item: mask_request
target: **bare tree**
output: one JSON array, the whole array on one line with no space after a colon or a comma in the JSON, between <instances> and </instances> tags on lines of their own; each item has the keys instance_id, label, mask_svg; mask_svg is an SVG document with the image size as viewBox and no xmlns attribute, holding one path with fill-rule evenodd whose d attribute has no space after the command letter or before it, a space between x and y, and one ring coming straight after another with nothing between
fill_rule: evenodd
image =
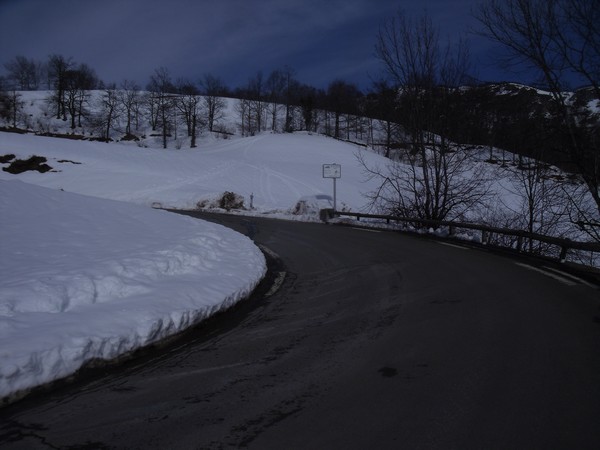
<instances>
[{"instance_id":1,"label":"bare tree","mask_svg":"<svg viewBox=\"0 0 600 450\"><path fill-rule=\"evenodd\" d=\"M136 131L138 128L138 116L140 100L140 89L136 82L125 80L121 84L120 89L118 92L120 102L125 112L126 122L125 132L127 135L131 135L131 129L132 121L135 117L136 123Z\"/></svg>"},{"instance_id":2,"label":"bare tree","mask_svg":"<svg viewBox=\"0 0 600 450\"><path fill-rule=\"evenodd\" d=\"M18 55L12 60L4 64L4 66L8 73L8 79L12 81L16 90L37 90L39 87L41 75L41 65L33 60L30 60L23 56Z\"/></svg>"},{"instance_id":3,"label":"bare tree","mask_svg":"<svg viewBox=\"0 0 600 450\"><path fill-rule=\"evenodd\" d=\"M110 132L114 123L118 118L121 112L122 104L120 100L120 96L115 84L111 83L105 89L100 100L100 108L98 119L99 124L103 130L103 137L106 142L111 141Z\"/></svg>"},{"instance_id":4,"label":"bare tree","mask_svg":"<svg viewBox=\"0 0 600 450\"><path fill-rule=\"evenodd\" d=\"M260 70L254 77L250 78L246 89L249 102L250 113L253 118L252 125L250 129L250 134L260 133L264 128L266 120L266 110L267 104L265 100L266 90L263 74Z\"/></svg>"},{"instance_id":5,"label":"bare tree","mask_svg":"<svg viewBox=\"0 0 600 450\"><path fill-rule=\"evenodd\" d=\"M241 129L243 135L254 135L266 129L267 104L265 97L266 92L262 72L259 71L255 76L249 79L247 85L243 88L237 90L238 101L237 110L241 120Z\"/></svg>"},{"instance_id":6,"label":"bare tree","mask_svg":"<svg viewBox=\"0 0 600 450\"><path fill-rule=\"evenodd\" d=\"M179 80L177 88L179 96L176 103L178 110L182 113L187 129L187 135L191 138L190 148L196 148L196 139L201 100L199 90L193 83L188 80Z\"/></svg>"},{"instance_id":7,"label":"bare tree","mask_svg":"<svg viewBox=\"0 0 600 450\"><path fill-rule=\"evenodd\" d=\"M247 136L252 134L251 130L253 129L252 124L252 117L250 105L250 100L243 98L239 98L236 104L236 110L240 119L240 129L242 136Z\"/></svg>"},{"instance_id":8,"label":"bare tree","mask_svg":"<svg viewBox=\"0 0 600 450\"><path fill-rule=\"evenodd\" d=\"M283 93L285 92L286 84L286 74L281 70L273 70L266 81L266 85L268 104L271 117L271 131L277 132L278 113L282 107L281 104L284 99Z\"/></svg>"},{"instance_id":9,"label":"bare tree","mask_svg":"<svg viewBox=\"0 0 600 450\"><path fill-rule=\"evenodd\" d=\"M385 168L370 167L362 160L365 170L369 176L379 182L379 187L369 195L373 205L388 212L398 213L405 216L436 220L459 218L481 203L487 194L487 189L480 165L476 164L466 146L451 142L444 131L448 123L449 93L460 85L468 68L468 53L462 41L457 48L441 47L437 30L426 13L413 21L400 10L396 17L389 19L380 30L376 46L377 54L384 64L394 85L399 87L398 109L400 121L406 131L406 135L403 141L403 161L390 161Z\"/></svg>"},{"instance_id":10,"label":"bare tree","mask_svg":"<svg viewBox=\"0 0 600 450\"><path fill-rule=\"evenodd\" d=\"M71 58L66 58L60 55L52 55L48 58L47 67L48 85L53 87L54 91L52 102L56 108L56 118L66 120L65 89L67 72L72 68L73 64Z\"/></svg>"},{"instance_id":11,"label":"bare tree","mask_svg":"<svg viewBox=\"0 0 600 450\"><path fill-rule=\"evenodd\" d=\"M399 136L399 129L397 113L397 105L400 89L391 85L385 80L374 83L374 91L372 96L368 96L367 113L369 117L375 118L384 137L385 157L389 158L392 147L396 142Z\"/></svg>"},{"instance_id":12,"label":"bare tree","mask_svg":"<svg viewBox=\"0 0 600 450\"><path fill-rule=\"evenodd\" d=\"M568 85L569 76L575 75L588 83L595 99L600 99L600 33L598 25L600 21L600 5L598 0L490 0L477 10L476 16L483 27L483 34L508 49L510 56L506 63L517 65L525 64L537 70L544 84L552 95L554 101L557 133L557 141L564 149L583 180L596 206L593 212L579 204L573 204L572 209L579 212L575 221L595 240L600 233L600 131L598 120L592 120L580 109L575 108L564 93ZM569 199L574 203L580 200L580 195Z\"/></svg>"},{"instance_id":13,"label":"bare tree","mask_svg":"<svg viewBox=\"0 0 600 450\"><path fill-rule=\"evenodd\" d=\"M298 102L301 110L304 127L307 131L311 131L315 128L317 121L317 91L314 87L303 85L298 87Z\"/></svg>"},{"instance_id":14,"label":"bare tree","mask_svg":"<svg viewBox=\"0 0 600 450\"><path fill-rule=\"evenodd\" d=\"M22 95L15 89L8 91L0 91L0 117L4 118L11 123L12 127L16 128L19 117L21 114L25 103L22 100Z\"/></svg>"},{"instance_id":15,"label":"bare tree","mask_svg":"<svg viewBox=\"0 0 600 450\"><path fill-rule=\"evenodd\" d=\"M214 132L214 126L219 120L223 118L226 105L223 95L227 92L224 84L221 79L209 74L205 74L200 84L202 88L204 108L206 116L206 121L210 132Z\"/></svg>"},{"instance_id":16,"label":"bare tree","mask_svg":"<svg viewBox=\"0 0 600 450\"><path fill-rule=\"evenodd\" d=\"M172 83L168 69L160 66L151 77L148 87L149 94L147 98L147 103L149 107L150 117L150 122L154 131L160 125L162 133L163 148L167 149L167 137L170 136L170 131L173 124L172 117L175 101L175 94L176 89Z\"/></svg>"},{"instance_id":17,"label":"bare tree","mask_svg":"<svg viewBox=\"0 0 600 450\"><path fill-rule=\"evenodd\" d=\"M81 119L85 112L84 105L87 100L88 92L95 88L98 80L93 70L85 64L80 64L77 68L68 70L63 74L64 102L65 108L71 118L71 128L74 129L78 126L82 127Z\"/></svg>"},{"instance_id":18,"label":"bare tree","mask_svg":"<svg viewBox=\"0 0 600 450\"><path fill-rule=\"evenodd\" d=\"M426 150L426 155L406 153L403 161L389 160L384 167L368 164L361 153L358 157L367 179L376 181L377 185L376 189L366 194L372 208L389 214L428 220L452 220L470 218L469 213L483 205L489 193L488 185L484 182L486 174L482 165L478 164L470 154L459 149L453 149L448 152L440 152L439 147ZM447 148L451 149L451 144L446 143Z\"/></svg>"},{"instance_id":19,"label":"bare tree","mask_svg":"<svg viewBox=\"0 0 600 450\"><path fill-rule=\"evenodd\" d=\"M337 139L341 138L342 125L341 120L345 113L346 115L345 131L349 133L348 120L349 115L356 111L356 100L359 96L359 89L354 85L338 79L330 83L327 90L327 106L333 114L334 118L334 127L333 136Z\"/></svg>"},{"instance_id":20,"label":"bare tree","mask_svg":"<svg viewBox=\"0 0 600 450\"><path fill-rule=\"evenodd\" d=\"M561 236L566 230L561 225L566 214L563 191L560 187L552 178L553 172L549 165L532 158L523 158L518 165L507 166L503 171L508 175L507 179L511 181L512 189L510 189L517 199L516 203L505 205L513 214L513 220L510 224L511 228L523 229L531 233L536 233L551 236ZM540 254L544 252L543 243L530 240L526 244L530 253L536 252Z\"/></svg>"}]
</instances>

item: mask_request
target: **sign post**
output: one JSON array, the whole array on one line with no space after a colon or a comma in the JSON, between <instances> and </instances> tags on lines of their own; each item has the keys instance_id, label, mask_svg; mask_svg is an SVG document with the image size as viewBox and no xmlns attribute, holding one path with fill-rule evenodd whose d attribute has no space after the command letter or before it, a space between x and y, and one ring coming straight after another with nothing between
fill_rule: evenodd
<instances>
[{"instance_id":1,"label":"sign post","mask_svg":"<svg viewBox=\"0 0 600 450\"><path fill-rule=\"evenodd\" d=\"M323 178L333 178L333 210L335 214L336 208L336 180L341 177L341 164L323 164Z\"/></svg>"}]
</instances>

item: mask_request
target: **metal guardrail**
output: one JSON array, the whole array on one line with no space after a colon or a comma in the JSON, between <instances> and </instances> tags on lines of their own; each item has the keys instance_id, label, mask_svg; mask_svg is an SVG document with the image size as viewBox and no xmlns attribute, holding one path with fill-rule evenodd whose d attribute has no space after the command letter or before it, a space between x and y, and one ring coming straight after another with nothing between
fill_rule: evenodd
<instances>
[{"instance_id":1,"label":"metal guardrail","mask_svg":"<svg viewBox=\"0 0 600 450\"><path fill-rule=\"evenodd\" d=\"M465 229L481 231L481 243L486 244L490 243L493 235L511 236L516 237L516 247L509 247L521 252L526 252L525 245L526 240L540 242L557 246L560 250L560 254L558 259L562 262L566 261L567 254L570 249L579 250L596 253L600 253L600 243L575 241L568 239L555 237L519 230L495 227L479 224L432 220L385 215L335 211L332 216L343 217L341 216L355 217L358 222L362 218L386 220L387 225L392 221L398 223L402 222L414 224L415 228L421 228L432 227L436 228L443 227L448 227L450 237L456 234L456 229Z\"/></svg>"}]
</instances>

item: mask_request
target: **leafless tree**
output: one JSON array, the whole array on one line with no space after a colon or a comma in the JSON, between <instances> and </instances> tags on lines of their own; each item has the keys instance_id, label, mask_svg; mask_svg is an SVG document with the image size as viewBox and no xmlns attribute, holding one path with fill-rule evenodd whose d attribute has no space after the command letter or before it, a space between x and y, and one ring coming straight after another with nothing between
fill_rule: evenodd
<instances>
[{"instance_id":1,"label":"leafless tree","mask_svg":"<svg viewBox=\"0 0 600 450\"><path fill-rule=\"evenodd\" d=\"M266 92L262 72L259 71L255 76L250 78L247 84L244 88L238 90L237 94L239 98L237 108L239 116L241 120L241 129L243 135L253 135L265 130L267 118L266 116L267 110L267 104L265 97Z\"/></svg>"},{"instance_id":2,"label":"leafless tree","mask_svg":"<svg viewBox=\"0 0 600 450\"><path fill-rule=\"evenodd\" d=\"M246 136L251 135L254 128L252 124L252 117L250 105L250 101L244 98L239 98L236 104L236 111L240 120L240 129L242 136Z\"/></svg>"},{"instance_id":3,"label":"leafless tree","mask_svg":"<svg viewBox=\"0 0 600 450\"><path fill-rule=\"evenodd\" d=\"M355 85L348 83L343 80L338 79L330 83L327 90L327 108L333 113L334 123L333 137L339 140L342 136L341 132L344 131L349 134L349 116L356 111L356 101L360 94L358 89ZM345 123L342 125L342 118L345 118Z\"/></svg>"},{"instance_id":4,"label":"leafless tree","mask_svg":"<svg viewBox=\"0 0 600 450\"><path fill-rule=\"evenodd\" d=\"M198 124L198 118L200 111L201 98L200 95L199 90L193 83L188 80L179 80L177 88L178 94L179 96L176 103L177 108L182 114L186 124L188 137L191 139L190 145L191 149L196 147L196 140Z\"/></svg>"},{"instance_id":5,"label":"leafless tree","mask_svg":"<svg viewBox=\"0 0 600 450\"><path fill-rule=\"evenodd\" d=\"M167 138L170 134L170 130L172 126L173 113L176 96L174 94L176 90L173 84L168 70L164 67L159 67L151 77L148 89L147 103L149 108L151 126L155 131L160 125L162 133L163 148L167 149Z\"/></svg>"},{"instance_id":6,"label":"leafless tree","mask_svg":"<svg viewBox=\"0 0 600 450\"><path fill-rule=\"evenodd\" d=\"M516 229L523 229L531 233L536 233L551 236L561 236L567 231L563 226L566 213L563 191L553 178L554 173L549 165L532 158L522 158L519 164L506 166L503 172L511 183L512 194L516 196L516 203L505 205L507 209L513 213L510 227ZM543 243L539 242L537 244L530 240L526 245L528 245L528 252L544 253Z\"/></svg>"},{"instance_id":7,"label":"leafless tree","mask_svg":"<svg viewBox=\"0 0 600 450\"><path fill-rule=\"evenodd\" d=\"M105 89L100 99L100 104L98 120L99 124L102 128L103 139L107 142L111 141L110 134L111 130L115 121L118 120L122 108L122 104L120 100L120 95L114 83L110 83Z\"/></svg>"},{"instance_id":8,"label":"leafless tree","mask_svg":"<svg viewBox=\"0 0 600 450\"><path fill-rule=\"evenodd\" d=\"M265 126L266 118L267 102L265 101L266 89L264 78L262 73L260 70L254 77L250 78L247 87L247 97L248 95L250 114L254 117L252 122L254 126L250 129L251 134L258 133L264 130Z\"/></svg>"},{"instance_id":9,"label":"leafless tree","mask_svg":"<svg viewBox=\"0 0 600 450\"><path fill-rule=\"evenodd\" d=\"M51 102L56 108L56 118L66 120L66 107L65 103L66 75L73 65L71 58L66 58L61 55L55 55L50 56L47 63L47 67L48 85L54 89L54 93Z\"/></svg>"},{"instance_id":10,"label":"leafless tree","mask_svg":"<svg viewBox=\"0 0 600 450\"><path fill-rule=\"evenodd\" d=\"M286 73L282 70L273 70L266 81L266 85L268 105L271 118L271 131L277 132L278 114L282 107L282 104L284 100L284 94L286 87Z\"/></svg>"},{"instance_id":11,"label":"leafless tree","mask_svg":"<svg viewBox=\"0 0 600 450\"><path fill-rule=\"evenodd\" d=\"M22 112L25 103L22 100L22 96L15 88L8 91L0 91L0 116L10 122L13 128L17 128L18 119Z\"/></svg>"},{"instance_id":12,"label":"leafless tree","mask_svg":"<svg viewBox=\"0 0 600 450\"><path fill-rule=\"evenodd\" d=\"M294 99L297 98L301 88L300 83L296 80L294 69L286 65L281 71L285 79L283 96L284 94L285 116L285 126L284 128L286 132L291 132L293 131Z\"/></svg>"},{"instance_id":13,"label":"leafless tree","mask_svg":"<svg viewBox=\"0 0 600 450\"><path fill-rule=\"evenodd\" d=\"M93 70L85 64L81 64L75 69L69 69L63 74L64 102L65 108L71 118L71 128L74 129L78 126L82 127L81 119L85 112L84 107L88 97L89 91L95 88L98 81L97 77Z\"/></svg>"},{"instance_id":14,"label":"leafless tree","mask_svg":"<svg viewBox=\"0 0 600 450\"><path fill-rule=\"evenodd\" d=\"M13 59L4 64L4 66L8 74L7 78L12 81L14 89L21 90L37 90L39 87L42 69L40 64L23 56L18 55Z\"/></svg>"},{"instance_id":15,"label":"leafless tree","mask_svg":"<svg viewBox=\"0 0 600 450\"><path fill-rule=\"evenodd\" d=\"M138 128L138 121L140 100L140 89L136 82L125 80L121 84L118 93L120 102L125 112L126 122L125 132L127 135L131 135L131 129L132 121L135 117L136 125L136 131Z\"/></svg>"},{"instance_id":16,"label":"leafless tree","mask_svg":"<svg viewBox=\"0 0 600 450\"><path fill-rule=\"evenodd\" d=\"M600 99L600 26L600 2L596 0L489 0L478 9L475 15L483 27L483 34L508 49L511 56L504 62L515 65L525 64L537 70L543 83L553 96L558 133L557 138L586 185L588 192L596 206L593 212L581 205L573 204L571 209L578 212L576 222L595 240L600 233L600 130L597 117L594 121L581 109L575 108L564 93L567 89L569 76L576 76L588 83L595 99ZM569 200L574 203L582 198L577 196Z\"/></svg>"},{"instance_id":17,"label":"leafless tree","mask_svg":"<svg viewBox=\"0 0 600 450\"><path fill-rule=\"evenodd\" d=\"M203 97L203 104L207 123L209 131L213 133L215 124L217 124L219 120L223 118L226 105L223 95L225 94L226 89L224 84L221 79L209 74L205 74L200 84L202 89Z\"/></svg>"},{"instance_id":18,"label":"leafless tree","mask_svg":"<svg viewBox=\"0 0 600 450\"><path fill-rule=\"evenodd\" d=\"M317 99L318 95L317 90L313 87L305 85L298 86L298 101L302 116L302 120L304 124L304 128L308 131L312 131L316 128L317 122Z\"/></svg>"},{"instance_id":19,"label":"leafless tree","mask_svg":"<svg viewBox=\"0 0 600 450\"><path fill-rule=\"evenodd\" d=\"M377 54L384 64L393 84L399 88L398 108L400 121L406 131L406 135L402 142L403 152L401 161L389 161L384 168L371 167L362 159L363 167L370 178L378 181L379 187L370 194L371 204L384 211L422 219L439 220L461 218L483 201L487 194L487 187L480 166L476 164L467 146L451 142L443 132L449 120L448 103L443 100L461 84L468 67L468 53L463 41L456 48L441 46L437 30L426 13L413 20L400 10L397 15L385 22L379 33L376 46Z\"/></svg>"},{"instance_id":20,"label":"leafless tree","mask_svg":"<svg viewBox=\"0 0 600 450\"><path fill-rule=\"evenodd\" d=\"M373 94L367 96L367 115L376 120L380 132L382 132L384 137L385 157L390 158L392 146L397 142L399 137L400 127L398 123L397 110L400 89L390 85L385 79L374 83L374 89Z\"/></svg>"}]
</instances>

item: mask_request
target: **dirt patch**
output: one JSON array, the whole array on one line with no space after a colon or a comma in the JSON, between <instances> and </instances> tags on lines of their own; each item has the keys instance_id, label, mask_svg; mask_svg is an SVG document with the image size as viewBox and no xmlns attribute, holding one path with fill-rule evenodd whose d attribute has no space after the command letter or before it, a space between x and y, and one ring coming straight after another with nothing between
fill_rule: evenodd
<instances>
[{"instance_id":1,"label":"dirt patch","mask_svg":"<svg viewBox=\"0 0 600 450\"><path fill-rule=\"evenodd\" d=\"M134 141L136 142L140 140L138 137L132 134L124 134L126 135L121 138L121 141Z\"/></svg>"},{"instance_id":2,"label":"dirt patch","mask_svg":"<svg viewBox=\"0 0 600 450\"><path fill-rule=\"evenodd\" d=\"M47 160L45 157L37 156L35 155L26 160L17 159L11 162L9 166L2 170L14 174L19 174L28 171L37 171L41 173L45 173L51 170L53 168L46 164Z\"/></svg>"},{"instance_id":3,"label":"dirt patch","mask_svg":"<svg viewBox=\"0 0 600 450\"><path fill-rule=\"evenodd\" d=\"M9 154L1 156L0 157L0 164L4 164L8 163L13 160L16 156L13 154Z\"/></svg>"},{"instance_id":4,"label":"dirt patch","mask_svg":"<svg viewBox=\"0 0 600 450\"><path fill-rule=\"evenodd\" d=\"M8 132L20 134L27 134L28 132L27 130L13 127L0 127L0 131L4 132Z\"/></svg>"},{"instance_id":5,"label":"dirt patch","mask_svg":"<svg viewBox=\"0 0 600 450\"><path fill-rule=\"evenodd\" d=\"M56 133L47 132L43 133L39 133L38 136L52 137L68 139L73 140L86 140L86 137L82 135L76 134Z\"/></svg>"}]
</instances>

